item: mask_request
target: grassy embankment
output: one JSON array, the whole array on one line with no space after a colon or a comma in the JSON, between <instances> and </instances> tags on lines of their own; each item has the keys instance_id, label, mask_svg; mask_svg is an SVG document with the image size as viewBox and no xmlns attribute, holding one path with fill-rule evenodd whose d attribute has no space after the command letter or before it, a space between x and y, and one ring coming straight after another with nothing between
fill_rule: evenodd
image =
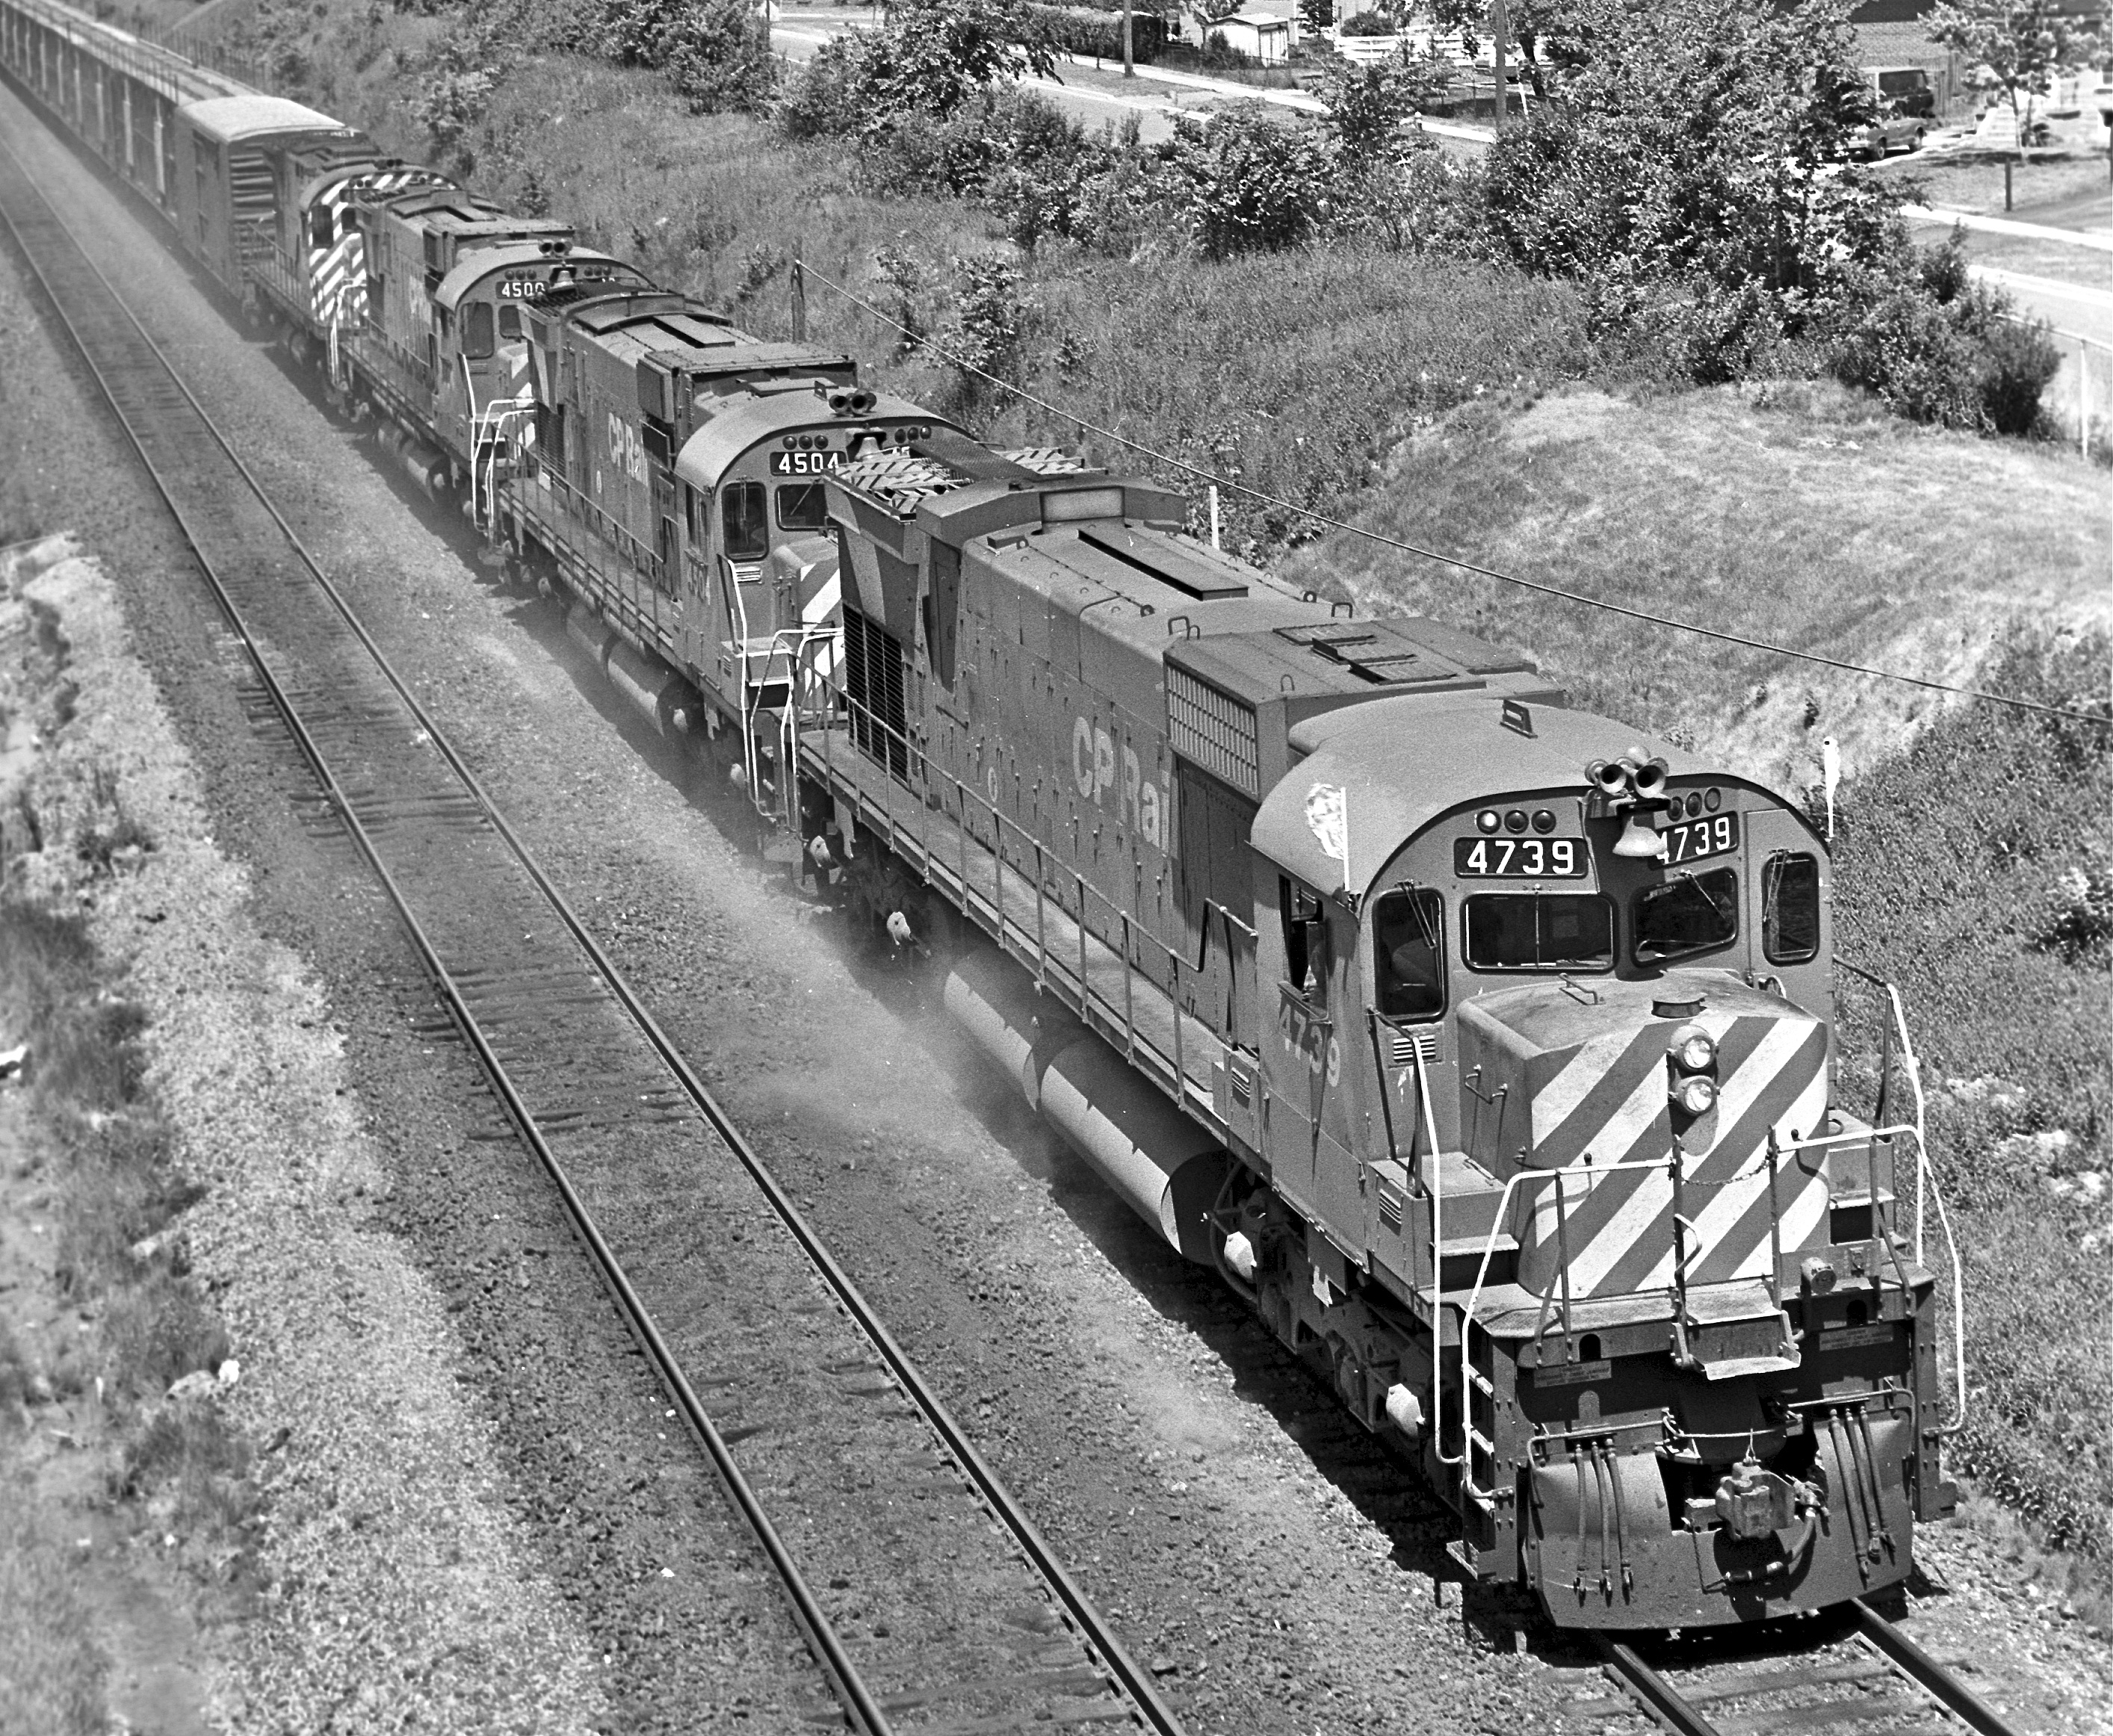
<instances>
[{"instance_id":1,"label":"grassy embankment","mask_svg":"<svg viewBox=\"0 0 2113 1736\"><path fill-rule=\"evenodd\" d=\"M2106 643L2021 638L2017 622L2106 623L2102 476L2057 451L1928 432L1831 387L1540 394L1592 367L1568 295L1510 274L1331 251L1215 267L1175 257L1094 262L1059 250L1029 262L1024 353L1033 379L1079 413L1320 510L1349 509L1383 534L1640 608L1855 661L2061 699L2106 693ZM1287 572L1381 609L1416 608L1527 646L1584 704L1697 746L1796 791L1816 780L1819 740L1837 736L1850 764L1837 877L1844 945L1902 986L1926 1056L1938 1161L1969 1251L1974 1415L1962 1459L2061 1542L2103 1551L2113 1511L2113 1369L2102 1326L2106 1283L2095 1233L2105 1164L2112 997L2102 942L2065 949L2059 935L2094 921L2091 873L2108 872L2106 732L2064 735L2001 710L1948 710L1928 695L1560 604L1339 535L1290 554ZM575 216L590 238L780 334L786 325L782 262L796 245L830 276L941 326L951 257L997 245L980 213L956 203L868 198L836 152L783 148L746 121L689 119L651 79L562 59L513 66L471 141L486 190ZM392 52L431 23L350 12L303 22L312 97L413 154L427 154L408 114L418 66ZM949 371L897 353L892 331L816 291L812 329L927 402L954 389ZM1296 531L1236 508L1235 535L1277 554ZM1000 432L1067 435L1014 408Z\"/></svg>"}]
</instances>

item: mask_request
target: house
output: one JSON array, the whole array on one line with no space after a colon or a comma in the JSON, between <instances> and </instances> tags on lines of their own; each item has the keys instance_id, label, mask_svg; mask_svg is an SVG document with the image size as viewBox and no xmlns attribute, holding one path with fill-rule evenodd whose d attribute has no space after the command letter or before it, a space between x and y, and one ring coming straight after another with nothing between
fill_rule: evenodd
<instances>
[{"instance_id":1,"label":"house","mask_svg":"<svg viewBox=\"0 0 2113 1736\"><path fill-rule=\"evenodd\" d=\"M1229 47L1244 53L1263 66L1280 64L1287 61L1293 39L1292 22L1288 15L1242 11L1210 25L1211 34L1221 34Z\"/></svg>"}]
</instances>

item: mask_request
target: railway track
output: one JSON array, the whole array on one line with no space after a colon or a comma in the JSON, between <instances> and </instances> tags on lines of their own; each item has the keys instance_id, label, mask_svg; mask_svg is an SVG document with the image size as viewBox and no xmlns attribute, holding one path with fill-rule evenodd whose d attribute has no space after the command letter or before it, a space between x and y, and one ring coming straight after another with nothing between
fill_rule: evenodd
<instances>
[{"instance_id":1,"label":"railway track","mask_svg":"<svg viewBox=\"0 0 2113 1736\"><path fill-rule=\"evenodd\" d=\"M339 827L381 882L511 1126L548 1175L610 1296L780 1580L823 1678L851 1726L874 1736L903 1729L965 1736L1056 1725L1179 1731L1175 1714L564 899L161 351L4 142L0 144L0 217L176 521L247 659L252 713L277 719L313 777L308 823Z\"/></svg>"},{"instance_id":2,"label":"railway track","mask_svg":"<svg viewBox=\"0 0 2113 1736\"><path fill-rule=\"evenodd\" d=\"M1575 1719L1632 1715L1641 1708L1677 1736L1788 1736L1805 1731L1852 1732L1856 1736L1955 1736L1969 1730L1987 1736L2014 1736L2015 1727L1891 1622L1860 1601L1851 1606L1848 1629L1836 1640L1796 1655L1709 1660L1659 1656L1653 1662L1635 1644L1610 1638L1600 1642L1607 1671L1621 1697L1572 1702L1566 1711Z\"/></svg>"}]
</instances>

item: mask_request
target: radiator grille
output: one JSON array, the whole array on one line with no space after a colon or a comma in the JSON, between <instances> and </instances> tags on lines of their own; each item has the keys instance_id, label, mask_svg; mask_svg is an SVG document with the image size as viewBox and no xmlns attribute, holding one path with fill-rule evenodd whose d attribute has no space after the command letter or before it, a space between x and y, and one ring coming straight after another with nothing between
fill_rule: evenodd
<instances>
[{"instance_id":1,"label":"radiator grille","mask_svg":"<svg viewBox=\"0 0 2113 1736\"><path fill-rule=\"evenodd\" d=\"M906 664L901 643L859 611L847 606L842 609L847 684L854 706L852 724L854 737L860 749L898 776L907 776Z\"/></svg>"},{"instance_id":2,"label":"radiator grille","mask_svg":"<svg viewBox=\"0 0 2113 1736\"><path fill-rule=\"evenodd\" d=\"M1170 743L1175 752L1253 799L1260 799L1257 725L1253 709L1171 664L1166 670Z\"/></svg>"}]
</instances>

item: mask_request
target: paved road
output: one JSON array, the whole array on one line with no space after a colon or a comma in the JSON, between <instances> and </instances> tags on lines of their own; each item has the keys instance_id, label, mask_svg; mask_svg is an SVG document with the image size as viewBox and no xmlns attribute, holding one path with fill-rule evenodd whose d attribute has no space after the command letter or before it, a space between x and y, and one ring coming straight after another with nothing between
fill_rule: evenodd
<instances>
[{"instance_id":1,"label":"paved road","mask_svg":"<svg viewBox=\"0 0 2113 1736\"><path fill-rule=\"evenodd\" d=\"M1317 115L1324 111L1319 100L1298 90L1261 89L1230 80L1139 65L1134 78L1124 79L1119 66L1067 56L1059 79L1022 80L1048 98L1061 111L1093 129L1137 117L1144 143L1158 143L1171 138L1176 114L1202 115L1228 102L1256 100L1289 111ZM773 18L773 49L796 62L809 59L824 42L847 30L872 27L875 15L863 10L800 9ZM1444 148L1461 155L1479 154L1494 137L1490 129L1430 120L1425 125Z\"/></svg>"}]
</instances>

